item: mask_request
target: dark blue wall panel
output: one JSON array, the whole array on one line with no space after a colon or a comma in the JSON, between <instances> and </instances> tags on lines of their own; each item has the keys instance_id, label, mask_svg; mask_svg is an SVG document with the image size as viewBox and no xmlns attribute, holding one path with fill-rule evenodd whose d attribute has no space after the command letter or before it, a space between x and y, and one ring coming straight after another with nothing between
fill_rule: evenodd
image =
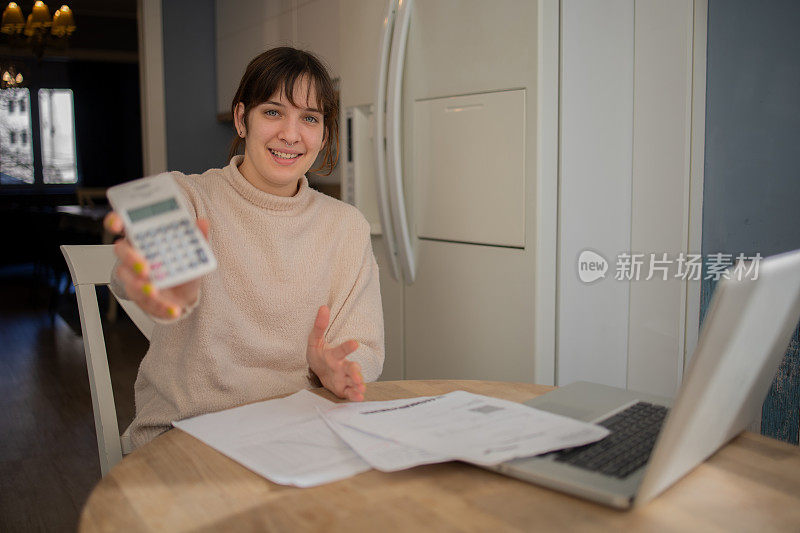
<instances>
[{"instance_id":1,"label":"dark blue wall panel","mask_svg":"<svg viewBox=\"0 0 800 533\"><path fill-rule=\"evenodd\" d=\"M703 253L760 254L764 256L800 248L800 36L800 3L795 0L770 0L759 2L748 0L710 0L708 18L706 138L703 215ZM762 433L794 443L798 443L798 420L800 416L800 350L797 330L762 410ZM705 313L714 285L709 279L703 282L701 317Z\"/></svg>"},{"instance_id":2,"label":"dark blue wall panel","mask_svg":"<svg viewBox=\"0 0 800 533\"><path fill-rule=\"evenodd\" d=\"M170 0L162 2L162 14L163 20L167 157L168 169L191 173L198 173L226 165L229 145L234 135L233 124L222 124L217 121L215 58L216 49L215 28L215 9L213 0Z\"/></svg>"}]
</instances>

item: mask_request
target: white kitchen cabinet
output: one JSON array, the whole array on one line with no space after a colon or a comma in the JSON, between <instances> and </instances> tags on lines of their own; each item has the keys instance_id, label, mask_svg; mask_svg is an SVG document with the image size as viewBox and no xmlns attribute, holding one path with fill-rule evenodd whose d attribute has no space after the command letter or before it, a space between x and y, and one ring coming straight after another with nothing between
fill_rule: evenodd
<instances>
[{"instance_id":1,"label":"white kitchen cabinet","mask_svg":"<svg viewBox=\"0 0 800 533\"><path fill-rule=\"evenodd\" d=\"M293 46L311 51L324 60L333 78L338 77L339 51L339 27L338 22L339 0L216 0L216 39L217 111L221 116L230 112L232 100L242 75L249 61L259 53L276 46Z\"/></svg>"}]
</instances>

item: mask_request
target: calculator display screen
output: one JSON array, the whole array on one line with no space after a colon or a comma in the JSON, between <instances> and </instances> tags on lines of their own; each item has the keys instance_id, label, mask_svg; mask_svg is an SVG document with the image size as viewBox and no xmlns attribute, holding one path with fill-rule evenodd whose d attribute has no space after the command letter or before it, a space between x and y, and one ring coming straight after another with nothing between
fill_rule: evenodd
<instances>
[{"instance_id":1,"label":"calculator display screen","mask_svg":"<svg viewBox=\"0 0 800 533\"><path fill-rule=\"evenodd\" d=\"M135 223L141 220L159 215L171 211L177 210L179 206L175 198L169 198L169 199L158 202L126 211L131 221Z\"/></svg>"}]
</instances>

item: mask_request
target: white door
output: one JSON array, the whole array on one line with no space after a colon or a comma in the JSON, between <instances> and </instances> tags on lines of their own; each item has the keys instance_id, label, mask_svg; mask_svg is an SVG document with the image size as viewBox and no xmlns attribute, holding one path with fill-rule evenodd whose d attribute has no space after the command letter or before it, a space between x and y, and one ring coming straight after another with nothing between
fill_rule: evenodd
<instances>
[{"instance_id":1,"label":"white door","mask_svg":"<svg viewBox=\"0 0 800 533\"><path fill-rule=\"evenodd\" d=\"M693 351L698 327L699 285L675 277L678 254L699 253L701 217L705 67L706 2L702 0L606 0L562 0L562 29L559 227L560 236L558 385L582 379L672 397L681 383L684 359ZM586 284L578 276L578 257L587 249L604 257L609 263L605 278ZM665 252L670 266L666 281L658 268ZM624 270L626 260L641 262L639 274Z\"/></svg>"}]
</instances>

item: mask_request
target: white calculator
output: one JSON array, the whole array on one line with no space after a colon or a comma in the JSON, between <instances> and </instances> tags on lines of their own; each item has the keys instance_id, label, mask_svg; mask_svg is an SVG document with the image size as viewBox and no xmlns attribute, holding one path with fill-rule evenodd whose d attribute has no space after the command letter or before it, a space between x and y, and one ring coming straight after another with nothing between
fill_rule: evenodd
<instances>
[{"instance_id":1,"label":"white calculator","mask_svg":"<svg viewBox=\"0 0 800 533\"><path fill-rule=\"evenodd\" d=\"M146 259L150 267L152 284L159 289L168 288L199 277L216 269L217 262L206 240L200 231L179 187L170 174L165 173L128 182L109 188L107 194L110 203L116 213L123 218L127 238Z\"/></svg>"}]
</instances>

